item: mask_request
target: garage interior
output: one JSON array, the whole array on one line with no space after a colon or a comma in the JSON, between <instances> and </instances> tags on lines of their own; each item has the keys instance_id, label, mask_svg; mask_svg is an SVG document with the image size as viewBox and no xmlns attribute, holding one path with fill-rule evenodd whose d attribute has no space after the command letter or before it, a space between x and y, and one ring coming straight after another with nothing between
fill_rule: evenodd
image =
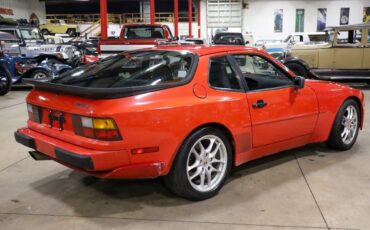
<instances>
[{"instance_id":1,"label":"garage interior","mask_svg":"<svg viewBox=\"0 0 370 230\"><path fill-rule=\"evenodd\" d=\"M0 97L1 142L0 159L0 229L174 229L249 229L254 230L287 229L370 229L370 153L370 119L366 112L370 105L370 91L367 82L345 82L345 84L363 91L365 98L365 111L364 124L352 149L345 151L331 150L321 143L308 145L251 161L233 169L223 188L215 197L199 202L189 201L173 194L166 189L161 178L129 180L100 179L68 168L54 161L35 161L28 153L30 149L14 141L14 132L21 127L26 127L28 118L26 98L30 91L30 87L13 87L9 93ZM275 38L282 39L296 31L296 9L305 9L304 32L317 31L317 8L327 8L326 26L338 26L340 8L350 8L349 24L364 23L363 8L370 7L370 0L343 1L339 0L312 1L288 0L122 0L76 0L72 1L50 0L5 0L0 2L0 14L5 17L29 19L32 13L36 14L41 25L48 20L61 19L72 24L79 23L83 37L99 36L103 39L119 36L121 25L132 23L167 24L175 36L211 40L213 35L219 31L242 33L256 41L263 38ZM274 31L274 9L284 9L283 29L279 32Z\"/></svg>"}]
</instances>

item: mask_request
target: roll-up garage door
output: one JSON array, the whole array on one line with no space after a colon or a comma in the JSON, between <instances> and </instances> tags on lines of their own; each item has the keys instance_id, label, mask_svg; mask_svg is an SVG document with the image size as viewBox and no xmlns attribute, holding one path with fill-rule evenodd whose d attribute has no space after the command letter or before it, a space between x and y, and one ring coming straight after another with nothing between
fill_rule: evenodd
<instances>
[{"instance_id":1,"label":"roll-up garage door","mask_svg":"<svg viewBox=\"0 0 370 230\"><path fill-rule=\"evenodd\" d=\"M207 28L234 27L242 27L242 0L207 0Z\"/></svg>"}]
</instances>

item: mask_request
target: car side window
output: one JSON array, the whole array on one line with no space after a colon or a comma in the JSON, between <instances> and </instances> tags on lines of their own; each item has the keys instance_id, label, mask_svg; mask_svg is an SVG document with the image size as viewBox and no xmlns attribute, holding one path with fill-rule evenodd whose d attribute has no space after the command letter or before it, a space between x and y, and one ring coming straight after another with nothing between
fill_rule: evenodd
<instances>
[{"instance_id":1,"label":"car side window","mask_svg":"<svg viewBox=\"0 0 370 230\"><path fill-rule=\"evenodd\" d=\"M340 46L360 46L361 44L362 31L360 30L341 30L343 31L339 31L337 38L337 45Z\"/></svg>"},{"instance_id":2,"label":"car side window","mask_svg":"<svg viewBox=\"0 0 370 230\"><path fill-rule=\"evenodd\" d=\"M232 68L226 57L222 57L210 58L209 77L209 82L210 86L217 88L231 90L238 90L242 89L237 78L236 74Z\"/></svg>"},{"instance_id":3,"label":"car side window","mask_svg":"<svg viewBox=\"0 0 370 230\"><path fill-rule=\"evenodd\" d=\"M283 72L277 67L269 61L262 57L255 55L244 55L246 54L239 55L233 55L233 56L243 74L243 79L245 80L249 90L258 90L274 88L281 87L291 86L293 83L292 79Z\"/></svg>"}]
</instances>

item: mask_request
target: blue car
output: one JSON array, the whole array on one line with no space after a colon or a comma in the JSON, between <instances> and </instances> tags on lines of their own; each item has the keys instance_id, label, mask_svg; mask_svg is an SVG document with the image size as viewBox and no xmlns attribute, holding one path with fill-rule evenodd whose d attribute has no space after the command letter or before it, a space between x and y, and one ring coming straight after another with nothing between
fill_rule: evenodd
<instances>
[{"instance_id":1,"label":"blue car","mask_svg":"<svg viewBox=\"0 0 370 230\"><path fill-rule=\"evenodd\" d=\"M9 33L4 32L0 32L0 42L1 40L0 49L0 95L3 89L7 92L10 88L12 84L16 84L21 82L23 77L39 79L47 77L53 77L67 70L71 69L71 66L66 64L52 55L41 54L37 56L28 57L23 55L21 55L19 43L19 39L13 35ZM6 81L8 81L9 75L11 80L10 83Z\"/></svg>"},{"instance_id":2,"label":"blue car","mask_svg":"<svg viewBox=\"0 0 370 230\"><path fill-rule=\"evenodd\" d=\"M32 78L36 80L47 80L51 78L54 78L67 71L73 68L69 65L57 62L56 63L53 59L51 60L45 59L39 64L35 67L29 69L21 76L24 78Z\"/></svg>"}]
</instances>

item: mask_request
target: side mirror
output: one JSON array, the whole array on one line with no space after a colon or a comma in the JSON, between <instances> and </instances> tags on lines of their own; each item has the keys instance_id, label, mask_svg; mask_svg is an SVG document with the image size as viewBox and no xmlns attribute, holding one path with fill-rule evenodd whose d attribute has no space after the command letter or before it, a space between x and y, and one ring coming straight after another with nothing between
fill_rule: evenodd
<instances>
[{"instance_id":1,"label":"side mirror","mask_svg":"<svg viewBox=\"0 0 370 230\"><path fill-rule=\"evenodd\" d=\"M247 41L245 43L246 45L250 43L251 42Z\"/></svg>"},{"instance_id":2,"label":"side mirror","mask_svg":"<svg viewBox=\"0 0 370 230\"><path fill-rule=\"evenodd\" d=\"M304 88L305 80L305 78L301 76L296 76L293 80L293 84L296 89L300 89Z\"/></svg>"}]
</instances>

